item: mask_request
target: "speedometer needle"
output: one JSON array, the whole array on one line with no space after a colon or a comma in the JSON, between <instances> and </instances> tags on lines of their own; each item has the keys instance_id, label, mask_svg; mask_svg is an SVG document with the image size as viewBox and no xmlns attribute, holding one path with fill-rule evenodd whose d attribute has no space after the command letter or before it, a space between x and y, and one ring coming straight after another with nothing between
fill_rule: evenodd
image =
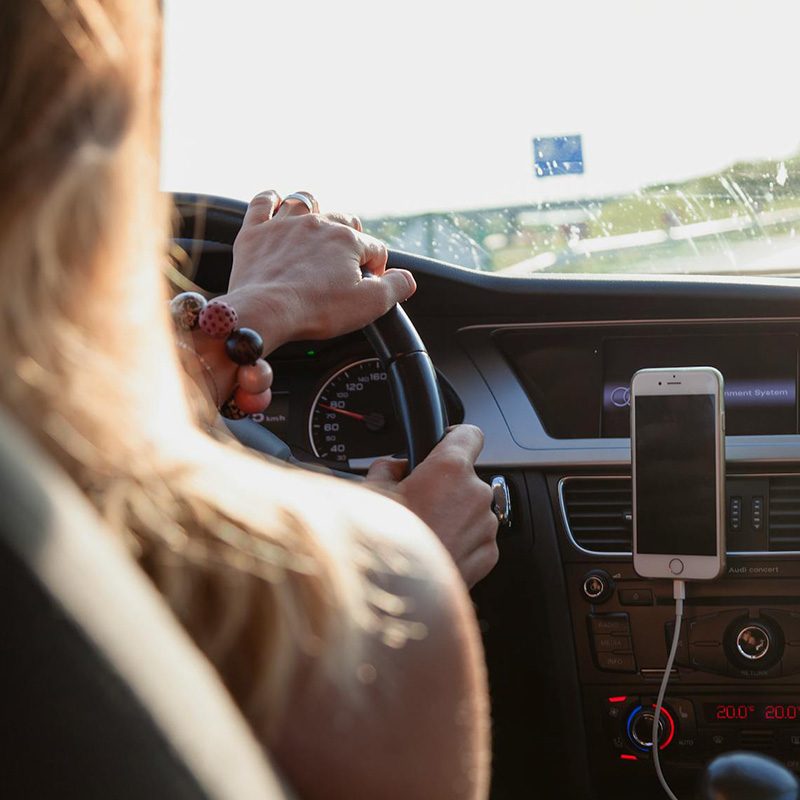
<instances>
[{"instance_id":1,"label":"speedometer needle","mask_svg":"<svg viewBox=\"0 0 800 800\"><path fill-rule=\"evenodd\" d=\"M328 411L340 414L364 422L366 421L366 416L358 413L320 403L319 402L319 407Z\"/></svg>"}]
</instances>

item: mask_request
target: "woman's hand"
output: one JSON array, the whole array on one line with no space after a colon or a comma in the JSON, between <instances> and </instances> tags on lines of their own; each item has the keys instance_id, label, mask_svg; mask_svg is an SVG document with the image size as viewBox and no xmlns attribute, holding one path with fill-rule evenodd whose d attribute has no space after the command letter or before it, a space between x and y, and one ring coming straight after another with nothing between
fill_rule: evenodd
<instances>
[{"instance_id":1,"label":"woman's hand","mask_svg":"<svg viewBox=\"0 0 800 800\"><path fill-rule=\"evenodd\" d=\"M288 341L329 338L358 329L375 320L397 303L405 301L417 289L413 277L406 270L386 269L387 253L385 244L362 232L358 218L334 214L320 215L312 198L314 214L298 199L290 199L283 203L275 191L265 191L251 201L233 248L233 264L228 293L225 298L237 311L241 325L255 329L263 336L267 353ZM362 270L372 273L378 279L364 280Z\"/></svg>"},{"instance_id":2,"label":"woman's hand","mask_svg":"<svg viewBox=\"0 0 800 800\"><path fill-rule=\"evenodd\" d=\"M405 460L381 459L375 462L368 472L367 480L400 496L401 501L430 527L448 550L466 583L471 587L490 572L498 560L497 536L498 520L491 510L492 493L490 487L476 475L474 464L483 446L483 435L480 429L472 425L457 425L450 428L445 437L417 467L403 480L409 466Z\"/></svg>"}]
</instances>

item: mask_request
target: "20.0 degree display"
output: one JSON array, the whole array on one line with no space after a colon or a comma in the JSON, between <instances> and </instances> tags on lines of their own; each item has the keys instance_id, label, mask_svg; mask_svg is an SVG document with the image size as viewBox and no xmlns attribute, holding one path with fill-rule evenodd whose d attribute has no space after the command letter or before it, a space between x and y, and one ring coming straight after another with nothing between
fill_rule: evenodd
<instances>
[{"instance_id":1,"label":"20.0 degree display","mask_svg":"<svg viewBox=\"0 0 800 800\"><path fill-rule=\"evenodd\" d=\"M733 722L765 723L786 722L800 723L800 703L708 703L704 704L704 714L706 721L710 723Z\"/></svg>"}]
</instances>

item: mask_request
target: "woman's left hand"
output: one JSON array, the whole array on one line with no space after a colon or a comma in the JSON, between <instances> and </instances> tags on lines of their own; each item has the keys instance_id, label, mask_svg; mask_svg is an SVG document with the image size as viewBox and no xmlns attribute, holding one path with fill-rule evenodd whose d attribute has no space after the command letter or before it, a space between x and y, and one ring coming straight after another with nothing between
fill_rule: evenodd
<instances>
[{"instance_id":1,"label":"woman's left hand","mask_svg":"<svg viewBox=\"0 0 800 800\"><path fill-rule=\"evenodd\" d=\"M228 293L224 299L236 309L241 325L257 330L264 337L266 353L291 340L326 339L358 329L377 319L395 304L406 300L417 289L412 275L404 269L386 269L387 251L383 243L362 232L358 218L335 214L319 215L316 201L306 193L313 212L301 200L290 198L283 202L273 190L256 195L251 202L233 248L233 264ZM374 279L364 279L364 272L373 273Z\"/></svg>"}]
</instances>

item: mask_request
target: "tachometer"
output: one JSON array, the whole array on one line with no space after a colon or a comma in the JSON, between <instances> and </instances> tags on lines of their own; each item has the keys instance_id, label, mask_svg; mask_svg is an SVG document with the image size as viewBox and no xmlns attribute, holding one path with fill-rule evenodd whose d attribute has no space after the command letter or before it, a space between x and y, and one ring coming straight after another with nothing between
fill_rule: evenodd
<instances>
[{"instance_id":1,"label":"tachometer","mask_svg":"<svg viewBox=\"0 0 800 800\"><path fill-rule=\"evenodd\" d=\"M309 439L314 453L318 458L334 462L345 462L355 459L391 455L405 448L403 436L393 408L386 372L377 358L369 358L349 364L338 371L326 381L312 404L309 419Z\"/></svg>"}]
</instances>

